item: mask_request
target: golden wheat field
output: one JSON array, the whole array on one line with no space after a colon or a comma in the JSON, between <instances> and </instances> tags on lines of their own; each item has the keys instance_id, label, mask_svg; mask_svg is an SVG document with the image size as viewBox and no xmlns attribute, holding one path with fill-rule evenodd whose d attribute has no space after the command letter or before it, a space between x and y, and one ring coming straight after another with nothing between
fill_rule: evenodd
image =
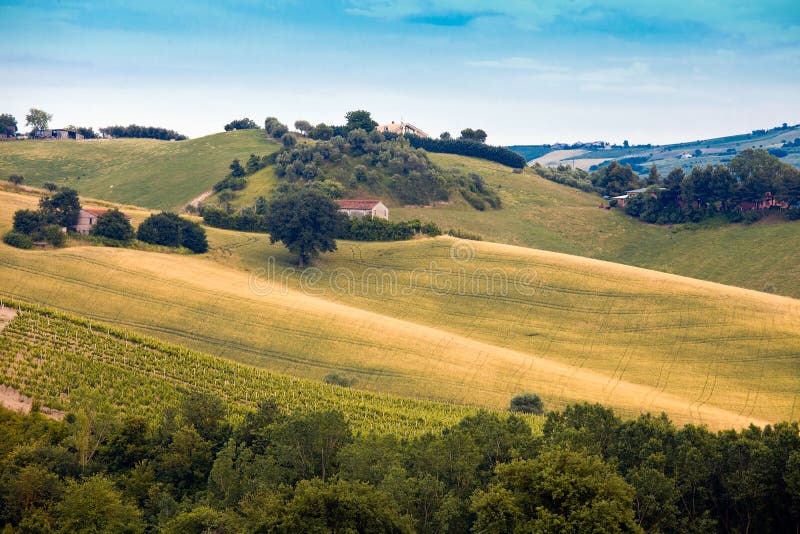
<instances>
[{"instance_id":1,"label":"golden wheat field","mask_svg":"<svg viewBox=\"0 0 800 534\"><path fill-rule=\"evenodd\" d=\"M704 423L717 428L798 418L797 395L800 390L800 301L607 262L513 246L439 238L387 244L340 242L339 251L319 259L311 270L297 272L288 253L263 235L208 229L212 251L203 257L87 246L41 251L22 251L0 244L0 286L3 295L44 304L75 314L101 320L185 346L282 373L319 379L335 370L357 376L360 389L502 409L515 393L538 392L550 408L581 400L605 403L628 415L645 411L666 412L678 422ZM9 227L12 210L35 203L35 197L0 192L2 231ZM135 221L147 213L131 211Z\"/></svg>"}]
</instances>

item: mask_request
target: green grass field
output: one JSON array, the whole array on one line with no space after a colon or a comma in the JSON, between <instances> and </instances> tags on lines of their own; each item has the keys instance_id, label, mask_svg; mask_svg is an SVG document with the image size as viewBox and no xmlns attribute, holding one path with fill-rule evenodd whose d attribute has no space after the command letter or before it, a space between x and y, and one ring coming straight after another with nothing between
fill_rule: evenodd
<instances>
[{"instance_id":1,"label":"green grass field","mask_svg":"<svg viewBox=\"0 0 800 534\"><path fill-rule=\"evenodd\" d=\"M229 172L228 167L234 157L244 161L253 153L264 155L277 150L278 144L267 140L261 130L244 130L217 134L191 140L176 142L142 139L122 139L81 141L26 141L0 143L0 177L16 174L24 175L26 185L40 186L48 181L77 189L82 195L127 204L132 204L155 209L175 209L209 189Z\"/></svg>"},{"instance_id":2,"label":"green grass field","mask_svg":"<svg viewBox=\"0 0 800 534\"><path fill-rule=\"evenodd\" d=\"M644 411L666 411L676 422L703 422L717 428L798 418L797 396L800 388L800 301L580 257L483 242L462 242L446 237L397 243L340 243L340 251L326 256L302 276L293 270L290 255L266 236L210 229L211 253L200 257L85 246L48 251L21 251L0 245L0 286L3 295L39 303L282 374L317 379L337 370L358 378L358 389L502 409L517 392L538 392L550 408L581 400L601 402L630 415ZM32 197L0 192L0 231L9 227L11 210L36 200Z\"/></svg>"}]
</instances>

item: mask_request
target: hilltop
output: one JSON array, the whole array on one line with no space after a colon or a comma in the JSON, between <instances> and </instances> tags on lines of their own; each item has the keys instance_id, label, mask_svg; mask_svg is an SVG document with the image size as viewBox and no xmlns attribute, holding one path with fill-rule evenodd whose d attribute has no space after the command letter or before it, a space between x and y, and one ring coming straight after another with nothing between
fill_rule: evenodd
<instances>
[{"instance_id":1,"label":"hilltop","mask_svg":"<svg viewBox=\"0 0 800 534\"><path fill-rule=\"evenodd\" d=\"M278 144L264 137L263 132L256 130L242 130L211 135L205 137L183 141L163 141L151 139L119 139L80 141L49 141L33 140L6 142L0 145L0 176L19 174L24 176L26 185L41 186L49 181L61 187L72 187L83 195L124 204L133 204L155 209L175 209L209 189L227 174L229 165L234 158L247 158L251 153L268 154L278 149Z\"/></svg>"},{"instance_id":2,"label":"hilltop","mask_svg":"<svg viewBox=\"0 0 800 534\"><path fill-rule=\"evenodd\" d=\"M782 161L800 168L800 144L795 144L795 140L800 138L800 125L791 126L786 125L766 130L755 130L750 133L700 140L662 145L642 145L626 147L613 146L596 143L575 146L553 145L518 145L507 147L526 157L529 165L539 163L545 166L563 163L586 170L591 170L612 160L617 160L623 163L631 163L640 174L645 174L651 165L655 164L664 175L674 168L682 168L685 172L698 165L726 163L737 153L748 148L758 148L778 150Z\"/></svg>"}]
</instances>

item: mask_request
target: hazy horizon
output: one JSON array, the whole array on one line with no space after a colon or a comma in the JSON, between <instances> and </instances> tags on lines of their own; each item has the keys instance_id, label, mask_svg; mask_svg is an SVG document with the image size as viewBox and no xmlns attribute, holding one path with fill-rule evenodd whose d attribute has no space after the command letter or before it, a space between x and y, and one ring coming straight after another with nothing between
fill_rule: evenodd
<instances>
[{"instance_id":1,"label":"hazy horizon","mask_svg":"<svg viewBox=\"0 0 800 534\"><path fill-rule=\"evenodd\" d=\"M133 123L165 127L195 137L221 131L225 122L247 116L261 124L269 114L291 125L296 119L341 124L347 110L368 109L379 123L406 120L435 136L446 130L456 134L465 127L484 128L491 144L532 144L601 140L661 144L710 138L800 122L800 3L784 0L736 5L719 0L700 4L581 0L568 3L511 1L496 5L478 1L432 0L427 1L349 0L318 2L244 0L220 6L210 2L160 3L48 2L0 1L0 17L8 22L7 43L0 57L7 81L0 88L1 112L15 115L22 130L28 108L37 106L53 114L52 126L102 126Z\"/></svg>"}]
</instances>

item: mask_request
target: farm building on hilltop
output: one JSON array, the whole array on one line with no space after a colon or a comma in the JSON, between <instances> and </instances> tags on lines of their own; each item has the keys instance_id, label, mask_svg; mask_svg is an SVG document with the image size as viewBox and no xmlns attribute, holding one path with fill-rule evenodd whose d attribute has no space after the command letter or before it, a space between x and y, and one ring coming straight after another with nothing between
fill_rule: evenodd
<instances>
[{"instance_id":1,"label":"farm building on hilltop","mask_svg":"<svg viewBox=\"0 0 800 534\"><path fill-rule=\"evenodd\" d=\"M97 224L97 220L99 216L109 211L105 209L98 209L82 208L80 211L77 224L72 227L76 232L83 234L89 234L92 228ZM125 215L126 220L130 220L129 216Z\"/></svg>"},{"instance_id":2,"label":"farm building on hilltop","mask_svg":"<svg viewBox=\"0 0 800 534\"><path fill-rule=\"evenodd\" d=\"M350 217L357 217L361 218L368 215L376 218L389 219L388 209L380 200L361 200L353 199L351 200L336 200L339 207L339 211L345 213Z\"/></svg>"},{"instance_id":3,"label":"farm building on hilltop","mask_svg":"<svg viewBox=\"0 0 800 534\"><path fill-rule=\"evenodd\" d=\"M403 122L395 123L393 120L391 124L377 126L375 130L384 133L391 133L399 135L414 135L421 138L428 138L429 136L424 132L418 128L408 123Z\"/></svg>"},{"instance_id":4,"label":"farm building on hilltop","mask_svg":"<svg viewBox=\"0 0 800 534\"><path fill-rule=\"evenodd\" d=\"M66 139L81 140L85 137L76 131L72 130L58 129L49 129L45 130L37 130L33 136L36 139L47 139L64 140Z\"/></svg>"}]
</instances>

